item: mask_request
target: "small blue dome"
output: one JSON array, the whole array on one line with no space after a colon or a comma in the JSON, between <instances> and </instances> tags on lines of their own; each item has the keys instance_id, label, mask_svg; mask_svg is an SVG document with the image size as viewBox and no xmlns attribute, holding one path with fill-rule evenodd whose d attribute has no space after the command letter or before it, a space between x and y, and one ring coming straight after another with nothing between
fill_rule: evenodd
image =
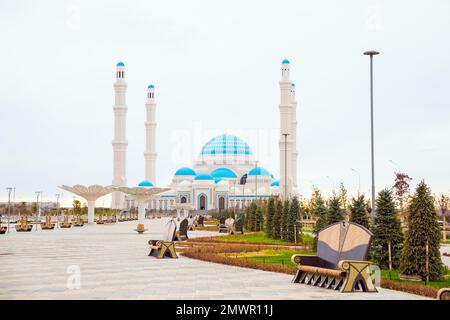
<instances>
[{"instance_id":1,"label":"small blue dome","mask_svg":"<svg viewBox=\"0 0 450 320\"><path fill-rule=\"evenodd\" d=\"M117 67L124 67L125 66L123 62L121 62L121 61L117 63Z\"/></svg>"},{"instance_id":2,"label":"small blue dome","mask_svg":"<svg viewBox=\"0 0 450 320\"><path fill-rule=\"evenodd\" d=\"M210 175L206 173L202 173L202 174L197 175L194 180L214 180L214 178Z\"/></svg>"},{"instance_id":3,"label":"small blue dome","mask_svg":"<svg viewBox=\"0 0 450 320\"><path fill-rule=\"evenodd\" d=\"M280 184L279 180L273 182L272 181L271 186L280 186Z\"/></svg>"},{"instance_id":4,"label":"small blue dome","mask_svg":"<svg viewBox=\"0 0 450 320\"><path fill-rule=\"evenodd\" d=\"M154 186L152 182L148 181L143 181L139 183L138 186L141 187L150 187Z\"/></svg>"},{"instance_id":5,"label":"small blue dome","mask_svg":"<svg viewBox=\"0 0 450 320\"><path fill-rule=\"evenodd\" d=\"M289 64L290 63L289 60L285 59L281 62L284 64Z\"/></svg>"},{"instance_id":6,"label":"small blue dome","mask_svg":"<svg viewBox=\"0 0 450 320\"><path fill-rule=\"evenodd\" d=\"M152 84L151 83L148 87L149 89L154 88L156 87Z\"/></svg>"},{"instance_id":7,"label":"small blue dome","mask_svg":"<svg viewBox=\"0 0 450 320\"><path fill-rule=\"evenodd\" d=\"M187 167L182 167L175 172L175 176L196 176L196 172L192 169Z\"/></svg>"},{"instance_id":8,"label":"small blue dome","mask_svg":"<svg viewBox=\"0 0 450 320\"><path fill-rule=\"evenodd\" d=\"M266 169L259 167L255 167L257 168L254 168L248 172L248 176L271 176L270 171L269 173Z\"/></svg>"},{"instance_id":9,"label":"small blue dome","mask_svg":"<svg viewBox=\"0 0 450 320\"><path fill-rule=\"evenodd\" d=\"M227 168L217 168L211 172L211 175L215 178L237 178L237 175L231 170Z\"/></svg>"},{"instance_id":10,"label":"small blue dome","mask_svg":"<svg viewBox=\"0 0 450 320\"><path fill-rule=\"evenodd\" d=\"M295 87L295 83L291 83L293 84L290 86Z\"/></svg>"}]
</instances>

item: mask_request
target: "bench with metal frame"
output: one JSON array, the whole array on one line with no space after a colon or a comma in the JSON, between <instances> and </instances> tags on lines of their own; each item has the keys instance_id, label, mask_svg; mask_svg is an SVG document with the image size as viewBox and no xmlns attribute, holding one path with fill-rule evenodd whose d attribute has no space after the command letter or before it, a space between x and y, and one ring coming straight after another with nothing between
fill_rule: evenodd
<instances>
[{"instance_id":1,"label":"bench with metal frame","mask_svg":"<svg viewBox=\"0 0 450 320\"><path fill-rule=\"evenodd\" d=\"M162 240L149 240L148 243L150 247L150 251L149 256L154 256L161 259L167 257L174 258L178 258L176 253L174 241L176 236L177 226L176 228L176 223L174 220L170 220L167 224L164 232Z\"/></svg>"},{"instance_id":2,"label":"bench with metal frame","mask_svg":"<svg viewBox=\"0 0 450 320\"><path fill-rule=\"evenodd\" d=\"M292 282L297 283L302 283L337 290L341 292L353 292L357 291L370 292L377 292L372 280L370 272L370 262L366 260L372 236L372 233L367 229L359 224L342 221L330 225L318 232L317 256L299 255L293 255L291 259L297 266L297 271Z\"/></svg>"}]
</instances>

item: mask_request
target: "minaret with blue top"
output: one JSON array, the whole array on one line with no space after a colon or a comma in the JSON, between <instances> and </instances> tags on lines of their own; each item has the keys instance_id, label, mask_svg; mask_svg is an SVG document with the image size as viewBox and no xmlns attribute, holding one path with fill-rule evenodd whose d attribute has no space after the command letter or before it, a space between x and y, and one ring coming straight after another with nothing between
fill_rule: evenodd
<instances>
[{"instance_id":1,"label":"minaret with blue top","mask_svg":"<svg viewBox=\"0 0 450 320\"><path fill-rule=\"evenodd\" d=\"M290 79L290 62L286 59L282 61L281 67L282 71L281 80L279 81L280 89L280 102L279 106L280 114L280 138L279 142L280 160L280 192L283 200L289 199L292 192L293 183L292 182L292 152L293 148L292 126L292 83Z\"/></svg>"},{"instance_id":2,"label":"minaret with blue top","mask_svg":"<svg viewBox=\"0 0 450 320\"><path fill-rule=\"evenodd\" d=\"M123 62L118 62L116 68L116 80L114 84L115 98L115 102L113 109L115 118L114 127L114 138L112 142L113 150L113 176L112 185L125 187L127 183L126 178L126 152L128 143L126 137L126 116L127 112L126 99L126 93L127 85L125 81L125 66ZM112 193L112 200L111 207L114 209L125 209L125 195L121 192L116 191Z\"/></svg>"},{"instance_id":3,"label":"minaret with blue top","mask_svg":"<svg viewBox=\"0 0 450 320\"><path fill-rule=\"evenodd\" d=\"M145 180L153 182L151 183L156 184L156 159L157 155L156 150L156 141L155 137L156 133L156 118L155 114L156 110L155 91L155 86L151 84L147 87L147 99L145 104L146 110L147 115L146 116L145 129L146 127L146 147L144 155L145 161Z\"/></svg>"},{"instance_id":4,"label":"minaret with blue top","mask_svg":"<svg viewBox=\"0 0 450 320\"><path fill-rule=\"evenodd\" d=\"M291 120L291 128L292 150L292 160L291 158L292 164L292 186L298 193L297 168L298 157L297 144L297 124L298 124L296 115L297 113L296 87L294 83L292 83L291 92L291 101L292 105Z\"/></svg>"}]
</instances>

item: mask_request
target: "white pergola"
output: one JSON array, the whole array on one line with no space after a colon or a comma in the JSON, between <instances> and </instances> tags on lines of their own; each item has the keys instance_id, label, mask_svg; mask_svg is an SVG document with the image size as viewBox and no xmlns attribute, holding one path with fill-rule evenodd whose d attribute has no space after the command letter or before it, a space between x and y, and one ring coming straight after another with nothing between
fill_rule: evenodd
<instances>
[{"instance_id":1,"label":"white pergola","mask_svg":"<svg viewBox=\"0 0 450 320\"><path fill-rule=\"evenodd\" d=\"M117 187L116 190L120 191L129 195L137 202L138 206L138 224L144 224L145 216L145 210L146 202L154 195L171 189L167 188L147 187L141 187Z\"/></svg>"},{"instance_id":2,"label":"white pergola","mask_svg":"<svg viewBox=\"0 0 450 320\"><path fill-rule=\"evenodd\" d=\"M64 185L60 186L59 188L73 193L83 198L87 201L88 207L88 223L94 223L95 209L95 203L97 199L107 194L111 193L115 189L111 186L107 186L95 185L86 186L77 184L72 186Z\"/></svg>"}]
</instances>

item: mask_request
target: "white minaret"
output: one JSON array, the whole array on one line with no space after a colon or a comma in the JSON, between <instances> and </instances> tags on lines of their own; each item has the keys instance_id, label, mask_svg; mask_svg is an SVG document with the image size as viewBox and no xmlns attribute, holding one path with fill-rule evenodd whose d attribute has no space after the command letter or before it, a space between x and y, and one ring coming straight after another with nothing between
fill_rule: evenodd
<instances>
[{"instance_id":1,"label":"white minaret","mask_svg":"<svg viewBox=\"0 0 450 320\"><path fill-rule=\"evenodd\" d=\"M126 93L127 85L125 81L125 67L123 62L118 62L116 70L116 80L114 84L115 96L115 103L113 107L115 120L114 127L114 138L112 142L113 150L113 176L112 185L117 186L126 186L126 152L128 143L126 139L126 115L127 111L126 100ZM125 209L125 195L121 192L112 192L112 199L111 208L116 209Z\"/></svg>"},{"instance_id":2,"label":"white minaret","mask_svg":"<svg viewBox=\"0 0 450 320\"><path fill-rule=\"evenodd\" d=\"M146 108L147 115L145 124L146 132L146 147L144 155L145 161L145 179L151 182L156 186L156 175L155 171L156 165L156 159L157 155L155 145L156 142L155 139L156 120L155 115L156 108L155 95L155 87L151 83L148 87L147 93Z\"/></svg>"},{"instance_id":3,"label":"white minaret","mask_svg":"<svg viewBox=\"0 0 450 320\"><path fill-rule=\"evenodd\" d=\"M288 60L282 60L282 76L279 82L280 88L280 103L279 107L280 113L280 138L279 142L280 158L280 193L283 200L289 199L292 189L292 149L292 129L291 131L292 123L292 99L291 94L292 84L290 78L290 64Z\"/></svg>"},{"instance_id":4,"label":"white minaret","mask_svg":"<svg viewBox=\"0 0 450 320\"><path fill-rule=\"evenodd\" d=\"M297 167L298 152L297 149L297 116L296 118L297 110L297 102L295 94L296 92L295 84L292 82L291 93L291 102L292 106L291 115L291 127L292 149L292 186L298 194L298 187L297 174L298 176Z\"/></svg>"}]
</instances>

